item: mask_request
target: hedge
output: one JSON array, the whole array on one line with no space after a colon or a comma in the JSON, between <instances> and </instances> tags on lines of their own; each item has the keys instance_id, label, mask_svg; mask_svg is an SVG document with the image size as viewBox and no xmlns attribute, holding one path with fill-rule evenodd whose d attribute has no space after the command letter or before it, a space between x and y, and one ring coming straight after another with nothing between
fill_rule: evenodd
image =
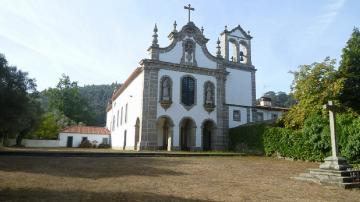
<instances>
[{"instance_id":1,"label":"hedge","mask_svg":"<svg viewBox=\"0 0 360 202\"><path fill-rule=\"evenodd\" d=\"M320 115L314 115L307 118L302 129L297 131L295 130L263 124L254 124L242 126L236 128L230 129L230 150L251 153L264 154L268 156L278 156L304 160L317 161L321 161L326 157L331 155L330 136L329 124L327 118ZM339 148L340 154L352 162L360 162L360 119L357 115L346 113L337 116L337 131Z\"/></svg>"}]
</instances>

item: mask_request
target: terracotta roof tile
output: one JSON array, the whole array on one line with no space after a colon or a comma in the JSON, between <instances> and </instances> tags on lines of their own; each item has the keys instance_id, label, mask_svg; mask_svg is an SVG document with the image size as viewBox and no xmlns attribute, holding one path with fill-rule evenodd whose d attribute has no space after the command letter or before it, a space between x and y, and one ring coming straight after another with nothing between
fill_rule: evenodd
<instances>
[{"instance_id":1,"label":"terracotta roof tile","mask_svg":"<svg viewBox=\"0 0 360 202\"><path fill-rule=\"evenodd\" d=\"M65 128L60 132L63 133L72 133L89 134L93 134L106 135L110 135L110 131L107 129L103 127L85 126L71 126L66 128Z\"/></svg>"}]
</instances>

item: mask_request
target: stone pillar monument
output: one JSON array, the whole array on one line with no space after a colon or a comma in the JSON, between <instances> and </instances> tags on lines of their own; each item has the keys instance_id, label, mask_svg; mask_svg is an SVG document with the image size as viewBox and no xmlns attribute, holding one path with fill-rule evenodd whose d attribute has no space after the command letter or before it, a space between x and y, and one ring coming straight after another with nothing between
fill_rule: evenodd
<instances>
[{"instance_id":1,"label":"stone pillar monument","mask_svg":"<svg viewBox=\"0 0 360 202\"><path fill-rule=\"evenodd\" d=\"M347 162L345 158L339 156L336 132L336 112L337 108L333 103L333 101L328 101L328 104L324 105L324 109L328 109L329 111L330 133L331 131L331 142L332 156L325 158L325 162L319 166L322 169L343 170L347 170L349 168L353 168Z\"/></svg>"}]
</instances>

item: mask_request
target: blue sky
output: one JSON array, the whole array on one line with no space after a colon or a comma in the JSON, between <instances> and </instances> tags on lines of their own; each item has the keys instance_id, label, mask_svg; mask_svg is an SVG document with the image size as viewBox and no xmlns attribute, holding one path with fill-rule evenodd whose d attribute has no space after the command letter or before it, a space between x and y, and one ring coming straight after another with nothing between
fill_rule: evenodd
<instances>
[{"instance_id":1,"label":"blue sky","mask_svg":"<svg viewBox=\"0 0 360 202\"><path fill-rule=\"evenodd\" d=\"M210 39L208 43L208 48L211 53L215 53L216 40L226 24L230 30L239 24L246 30L250 30L252 37L252 62L258 70L256 74L257 84L257 98L268 90L289 92L293 76L287 72L297 69L300 64L310 64L316 61L321 61L327 56L339 59L341 52L350 36L354 26L360 27L360 1L340 0L255 0L251 1L245 0L193 0L184 1L176 0L142 0L136 1L100 0L0 0L0 53L4 53L10 64L28 72L30 76L36 78L39 90L55 86L62 73L69 75L72 80L79 81L79 85L90 84L109 84L116 81L121 84L137 66L140 60L148 57L147 50L151 43L154 24L158 25L160 46L167 46L169 42L167 36L171 31L175 19L179 29L187 22L187 11L182 8L189 3L196 9L192 14L192 20L199 27L203 26L205 36Z\"/></svg>"}]
</instances>

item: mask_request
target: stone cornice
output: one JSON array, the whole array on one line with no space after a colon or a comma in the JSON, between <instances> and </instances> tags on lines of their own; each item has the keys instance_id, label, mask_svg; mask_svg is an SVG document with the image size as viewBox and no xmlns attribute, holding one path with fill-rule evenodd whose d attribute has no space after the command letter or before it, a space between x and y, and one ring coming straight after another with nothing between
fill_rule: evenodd
<instances>
[{"instance_id":1,"label":"stone cornice","mask_svg":"<svg viewBox=\"0 0 360 202\"><path fill-rule=\"evenodd\" d=\"M179 64L161 61L148 59L144 59L140 61L140 65L144 68L163 69L171 70L181 72L199 74L211 76L219 77L225 77L228 73L224 68L210 69L210 68L194 66L189 65Z\"/></svg>"},{"instance_id":2,"label":"stone cornice","mask_svg":"<svg viewBox=\"0 0 360 202\"><path fill-rule=\"evenodd\" d=\"M254 67L256 66L241 63L237 63L229 61L224 61L223 64L226 68L236 69L252 72L254 72L258 70Z\"/></svg>"}]
</instances>

